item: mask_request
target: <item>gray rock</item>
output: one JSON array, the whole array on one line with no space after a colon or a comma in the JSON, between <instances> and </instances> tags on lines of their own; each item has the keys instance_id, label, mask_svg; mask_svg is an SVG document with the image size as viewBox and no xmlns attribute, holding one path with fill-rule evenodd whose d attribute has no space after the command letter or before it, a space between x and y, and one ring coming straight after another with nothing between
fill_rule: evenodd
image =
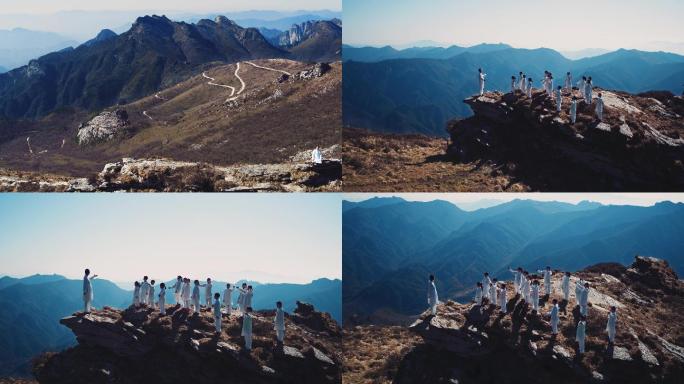
<instances>
[{"instance_id":1,"label":"gray rock","mask_svg":"<svg viewBox=\"0 0 684 384\"><path fill-rule=\"evenodd\" d=\"M77 134L78 144L85 145L110 140L119 134L123 132L128 124L128 115L125 110L121 109L114 111L106 111L101 113L86 123L81 125Z\"/></svg>"}]
</instances>

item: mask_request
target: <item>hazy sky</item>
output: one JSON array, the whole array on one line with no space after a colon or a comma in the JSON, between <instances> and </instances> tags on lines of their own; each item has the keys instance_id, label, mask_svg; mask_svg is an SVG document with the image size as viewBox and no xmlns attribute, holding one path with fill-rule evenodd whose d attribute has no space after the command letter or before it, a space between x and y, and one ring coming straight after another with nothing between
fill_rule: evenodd
<instances>
[{"instance_id":1,"label":"hazy sky","mask_svg":"<svg viewBox=\"0 0 684 384\"><path fill-rule=\"evenodd\" d=\"M199 12L210 11L217 11L272 10L297 10L304 9L319 10L323 9L340 10L340 0L228 0L204 0L198 1L176 0L121 0L113 1L91 0L2 0L2 7L0 7L0 13L10 14L15 13L49 13L67 10L147 10L152 9Z\"/></svg>"},{"instance_id":2,"label":"hazy sky","mask_svg":"<svg viewBox=\"0 0 684 384\"><path fill-rule=\"evenodd\" d=\"M103 278L114 281L133 281L146 274L152 278L167 280L179 274L200 278L210 277L223 281L247 279L263 282L283 282L304 283L320 277L341 278L341 222L340 195L334 194L77 194L2 194L0 200L0 274L21 277L37 273L44 274L56 273L72 278L81 278L85 266Z\"/></svg>"},{"instance_id":3,"label":"hazy sky","mask_svg":"<svg viewBox=\"0 0 684 384\"><path fill-rule=\"evenodd\" d=\"M661 201L684 202L684 193L554 193L408 193L404 194L380 193L356 193L354 194L344 194L344 199L352 201L360 201L369 199L373 197L386 197L397 196L409 201L422 201L445 200L453 203L464 210L472 210L489 207L517 199L525 199L543 201L558 201L576 204L585 200L597 202L607 205L626 205L649 206Z\"/></svg>"},{"instance_id":4,"label":"hazy sky","mask_svg":"<svg viewBox=\"0 0 684 384\"><path fill-rule=\"evenodd\" d=\"M570 1L544 0L430 0L426 1L404 0L343 0L345 31L343 39L346 44L359 45L399 45L426 40L469 46L485 42L490 43L504 42L519 48L547 47L559 50L577 50L589 48L634 48L645 49L671 46L684 47L684 0L574 0Z\"/></svg>"}]
</instances>

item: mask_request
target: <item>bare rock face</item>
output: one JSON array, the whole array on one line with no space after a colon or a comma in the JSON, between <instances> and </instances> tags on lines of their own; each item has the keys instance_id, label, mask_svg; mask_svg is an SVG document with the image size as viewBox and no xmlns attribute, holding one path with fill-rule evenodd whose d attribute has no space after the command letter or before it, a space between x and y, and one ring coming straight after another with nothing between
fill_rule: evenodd
<instances>
[{"instance_id":1,"label":"bare rock face","mask_svg":"<svg viewBox=\"0 0 684 384\"><path fill-rule=\"evenodd\" d=\"M110 140L124 131L128 123L128 115L126 111L122 109L112 111L106 111L101 113L86 123L81 125L77 134L77 138L80 145L85 145Z\"/></svg>"},{"instance_id":2,"label":"bare rock face","mask_svg":"<svg viewBox=\"0 0 684 384\"><path fill-rule=\"evenodd\" d=\"M291 319L295 323L303 325L311 329L313 329L319 332L326 332L335 337L341 337L341 328L328 313L317 312L311 304L297 301L297 306Z\"/></svg>"},{"instance_id":3,"label":"bare rock face","mask_svg":"<svg viewBox=\"0 0 684 384\"><path fill-rule=\"evenodd\" d=\"M296 75L298 79L305 80L313 79L314 78L321 77L327 73L331 68L330 64L326 63L317 63L308 69L301 71Z\"/></svg>"},{"instance_id":4,"label":"bare rock face","mask_svg":"<svg viewBox=\"0 0 684 384\"><path fill-rule=\"evenodd\" d=\"M492 160L496 162L517 164L516 173L522 179L529 179L536 189L569 191L598 190L678 191L684 188L684 118L681 106L684 102L682 97L664 93L633 95L627 93L597 89L594 93L603 92L604 108L603 122L595 118L595 102L591 105L577 101L577 123L570 124L569 107L571 102L569 93L563 96L562 112L556 112L555 104L544 92L536 91L529 98L520 92L510 93L490 92L464 100L474 112L474 117L450 121L447 125L451 143L447 153L460 161Z\"/></svg>"},{"instance_id":5,"label":"bare rock face","mask_svg":"<svg viewBox=\"0 0 684 384\"><path fill-rule=\"evenodd\" d=\"M303 324L295 323L286 315L286 337L284 347L277 345L273 328L273 311L255 312L253 323L253 349L250 353L243 348L244 343L240 335L242 318L234 314L222 316L222 334L215 335L212 313L208 310L196 315L178 306L168 306L166 316L160 316L159 311L144 307L119 310L107 307L89 314L79 313L63 318L60 322L74 332L78 341L77 346L56 354L47 354L36 360L35 375L40 383L91 383L180 382L209 383L226 382L227 378L233 383L339 383L341 376L339 349L341 338L334 330L309 328Z\"/></svg>"},{"instance_id":6,"label":"bare rock face","mask_svg":"<svg viewBox=\"0 0 684 384\"><path fill-rule=\"evenodd\" d=\"M548 315L551 298L560 299L560 274L554 275L552 297L542 297L540 314L534 312L517 296L513 297L509 289L506 315L500 314L498 308L488 305L479 306L448 301L439 305L435 317L426 311L408 329L423 340L406 354L399 364L393 383L431 382L436 383L461 382L481 382L582 383L596 381L615 383L677 382L684 372L684 330L678 326L684 319L684 284L665 261L650 257L637 256L631 266L619 268L608 264L597 265L573 275L571 283L573 287L578 276L590 283L589 308L587 327L586 352L580 356L574 339L579 313L573 288L568 302L559 300L561 310L558 336L552 337ZM618 319L615 343L609 345L605 329L608 311L613 304L618 308ZM603 270L611 271L612 275L604 274Z\"/></svg>"}]
</instances>

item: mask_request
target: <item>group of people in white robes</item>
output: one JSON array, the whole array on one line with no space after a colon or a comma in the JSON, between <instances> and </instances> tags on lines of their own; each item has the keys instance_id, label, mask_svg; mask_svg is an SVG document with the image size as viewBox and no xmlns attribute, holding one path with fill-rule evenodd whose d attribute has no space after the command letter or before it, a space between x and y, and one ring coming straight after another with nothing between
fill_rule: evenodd
<instances>
[{"instance_id":1,"label":"group of people in white robes","mask_svg":"<svg viewBox=\"0 0 684 384\"><path fill-rule=\"evenodd\" d=\"M200 287L205 287L205 305L207 310L211 310L214 318L215 329L217 334L221 334L223 307L229 317L233 308L232 299L233 293L236 289L238 293L236 309L242 316L242 328L241 335L244 339L246 351L252 351L252 334L253 312L252 303L254 291L252 286L244 282L240 288L227 282L222 301L220 292L212 293L213 286L211 278L207 278L205 284L200 284L199 280L194 280L194 288L190 288L190 279L178 275L175 284L169 288L173 290L175 301L183 308L191 309L193 314L201 312L200 295ZM134 281L133 306L147 306L155 309L159 307L160 315L166 315L166 283L160 283L156 303L155 299L155 280L150 280L148 276L144 276L142 282ZM90 270L86 268L83 280L83 291L84 313L90 313L94 297L92 282L98 275L90 276ZM277 301L274 319L274 327L278 344L283 345L285 336L285 318L282 301Z\"/></svg>"},{"instance_id":2,"label":"group of people in white robes","mask_svg":"<svg viewBox=\"0 0 684 384\"><path fill-rule=\"evenodd\" d=\"M481 281L477 281L475 289L473 301L475 305L481 307L487 304L499 307L501 314L507 314L507 287L505 283L499 281L495 278L491 278L489 273L485 272ZM541 284L538 279L532 279L528 272L519 267L515 269L508 269L514 275L513 286L516 297L520 296L525 305L531 305L534 313L540 313L540 303L539 303ZM588 314L589 283L580 279L576 281L575 294L580 313L579 320L576 326L576 340L580 354L585 353L586 327L586 322ZM437 316L438 295L434 275L430 275L428 283L428 304L431 315ZM560 310L558 298L553 298L551 308L548 314L553 337L558 334L558 328L560 321ZM611 306L606 326L606 330L610 344L614 343L616 331L617 315L616 306ZM544 269L537 272L542 275L544 294L550 298L554 293L553 285L551 277L554 273L549 265ZM563 300L567 303L569 299L571 272L565 272L562 277L560 288Z\"/></svg>"}]
</instances>

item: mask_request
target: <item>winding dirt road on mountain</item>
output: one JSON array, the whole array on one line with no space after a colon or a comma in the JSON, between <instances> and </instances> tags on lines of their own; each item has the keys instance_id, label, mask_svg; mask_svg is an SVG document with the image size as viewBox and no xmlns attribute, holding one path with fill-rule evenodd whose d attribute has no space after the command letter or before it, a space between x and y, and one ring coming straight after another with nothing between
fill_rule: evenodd
<instances>
[{"instance_id":1,"label":"winding dirt road on mountain","mask_svg":"<svg viewBox=\"0 0 684 384\"><path fill-rule=\"evenodd\" d=\"M210 81L206 83L209 85L216 86L220 87L227 88L231 89L231 93L230 96L233 96L235 92L235 88L233 86L220 84L214 82L215 80L215 78L211 77L206 74L206 72L203 72L202 75L205 78L210 80Z\"/></svg>"},{"instance_id":2,"label":"winding dirt road on mountain","mask_svg":"<svg viewBox=\"0 0 684 384\"><path fill-rule=\"evenodd\" d=\"M289 76L292 76L292 74L286 71L277 69L270 68L258 65L247 61L245 63L250 65L256 68L258 68L270 71L282 73Z\"/></svg>"}]
</instances>

